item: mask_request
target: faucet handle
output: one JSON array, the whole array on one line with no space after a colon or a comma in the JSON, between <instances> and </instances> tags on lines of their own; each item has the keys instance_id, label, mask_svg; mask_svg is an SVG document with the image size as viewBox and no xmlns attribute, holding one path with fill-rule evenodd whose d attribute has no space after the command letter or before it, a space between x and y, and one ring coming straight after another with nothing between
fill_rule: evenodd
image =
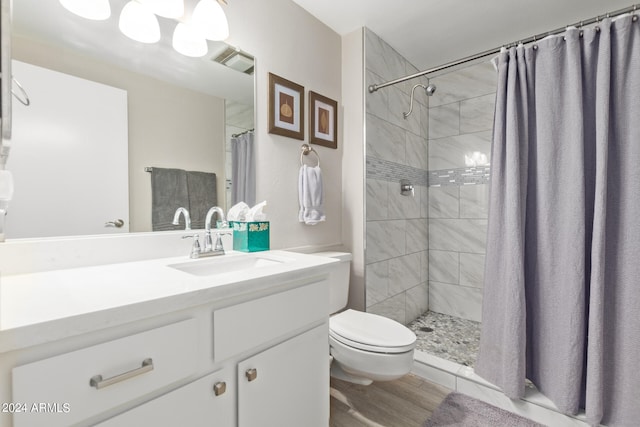
<instances>
[{"instance_id":1,"label":"faucet handle","mask_svg":"<svg viewBox=\"0 0 640 427\"><path fill-rule=\"evenodd\" d=\"M193 244L191 249L190 258L198 258L201 252L201 247L199 241L199 236L198 234L195 234L191 235L186 235L182 236L182 239L191 238L195 239L194 240Z\"/></svg>"},{"instance_id":2,"label":"faucet handle","mask_svg":"<svg viewBox=\"0 0 640 427\"><path fill-rule=\"evenodd\" d=\"M228 233L223 233L217 232L216 235L216 240L214 250L217 251L222 251L224 254L224 247L222 241L222 234L226 234Z\"/></svg>"}]
</instances>

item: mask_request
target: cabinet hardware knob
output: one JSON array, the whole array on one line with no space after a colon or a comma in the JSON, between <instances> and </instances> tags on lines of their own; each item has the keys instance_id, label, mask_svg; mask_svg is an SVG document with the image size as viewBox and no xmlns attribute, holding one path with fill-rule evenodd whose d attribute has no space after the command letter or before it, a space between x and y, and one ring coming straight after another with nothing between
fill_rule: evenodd
<instances>
[{"instance_id":1,"label":"cabinet hardware knob","mask_svg":"<svg viewBox=\"0 0 640 427\"><path fill-rule=\"evenodd\" d=\"M148 358L142 361L141 367L137 368L121 374L111 377L112 378L103 379L102 375L97 375L93 376L90 380L90 386L99 389L118 383L139 375L152 371L154 368L153 362L151 358Z\"/></svg>"},{"instance_id":2,"label":"cabinet hardware knob","mask_svg":"<svg viewBox=\"0 0 640 427\"><path fill-rule=\"evenodd\" d=\"M246 370L245 374L248 380L248 381L252 381L256 379L257 377L257 369L253 368L251 368Z\"/></svg>"},{"instance_id":3,"label":"cabinet hardware knob","mask_svg":"<svg viewBox=\"0 0 640 427\"><path fill-rule=\"evenodd\" d=\"M215 396L219 396L225 393L226 389L226 382L218 382L213 385L213 388Z\"/></svg>"}]
</instances>

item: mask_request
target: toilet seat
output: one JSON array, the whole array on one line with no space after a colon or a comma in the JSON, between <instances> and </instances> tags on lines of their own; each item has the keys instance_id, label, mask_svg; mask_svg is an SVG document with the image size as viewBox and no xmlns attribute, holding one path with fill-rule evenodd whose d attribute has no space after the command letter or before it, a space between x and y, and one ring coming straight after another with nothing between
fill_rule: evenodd
<instances>
[{"instance_id":1,"label":"toilet seat","mask_svg":"<svg viewBox=\"0 0 640 427\"><path fill-rule=\"evenodd\" d=\"M330 317L330 337L344 344L361 350L379 353L403 353L415 349L416 335L409 329L394 320L374 314L349 309Z\"/></svg>"}]
</instances>

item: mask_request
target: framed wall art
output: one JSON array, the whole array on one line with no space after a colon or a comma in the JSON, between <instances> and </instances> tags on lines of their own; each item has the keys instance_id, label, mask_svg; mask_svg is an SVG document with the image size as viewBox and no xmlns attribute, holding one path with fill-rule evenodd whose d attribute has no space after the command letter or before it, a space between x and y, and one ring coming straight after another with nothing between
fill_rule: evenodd
<instances>
[{"instance_id":1,"label":"framed wall art","mask_svg":"<svg viewBox=\"0 0 640 427\"><path fill-rule=\"evenodd\" d=\"M302 140L304 140L304 87L269 72L269 107L268 111L269 119L269 133L276 134Z\"/></svg>"},{"instance_id":2,"label":"framed wall art","mask_svg":"<svg viewBox=\"0 0 640 427\"><path fill-rule=\"evenodd\" d=\"M310 90L309 94L310 106L309 110L310 136L310 143L325 146L330 148L337 149L337 102L331 99L314 92Z\"/></svg>"}]
</instances>

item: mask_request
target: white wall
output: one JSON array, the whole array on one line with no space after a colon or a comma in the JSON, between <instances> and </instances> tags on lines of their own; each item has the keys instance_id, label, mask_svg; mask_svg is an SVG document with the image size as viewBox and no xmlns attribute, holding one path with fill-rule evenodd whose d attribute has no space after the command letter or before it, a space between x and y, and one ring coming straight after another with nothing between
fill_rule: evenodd
<instances>
[{"instance_id":1,"label":"white wall","mask_svg":"<svg viewBox=\"0 0 640 427\"><path fill-rule=\"evenodd\" d=\"M361 310L365 310L365 300L364 201L365 182L364 167L364 42L363 28L343 37L342 44L342 91L344 107L343 111L344 125L343 178L343 230L342 235L345 248L350 251L353 255L350 283L349 302L349 307Z\"/></svg>"},{"instance_id":2,"label":"white wall","mask_svg":"<svg viewBox=\"0 0 640 427\"><path fill-rule=\"evenodd\" d=\"M339 244L342 240L342 155L345 142L342 136L343 114L338 115L338 150L314 145L320 156L324 180L326 221L312 227L298 222L298 191L297 187L301 144L308 141L308 91L312 90L337 101L342 112L341 83L341 37L290 0L246 0L242 1L232 1L225 7L231 34L227 42L256 56L256 92L257 186L257 200L267 200L268 204L266 211L271 221L271 245L272 249ZM274 135L268 133L268 75L269 71L305 87L305 141Z\"/></svg>"}]
</instances>

